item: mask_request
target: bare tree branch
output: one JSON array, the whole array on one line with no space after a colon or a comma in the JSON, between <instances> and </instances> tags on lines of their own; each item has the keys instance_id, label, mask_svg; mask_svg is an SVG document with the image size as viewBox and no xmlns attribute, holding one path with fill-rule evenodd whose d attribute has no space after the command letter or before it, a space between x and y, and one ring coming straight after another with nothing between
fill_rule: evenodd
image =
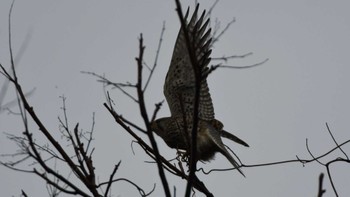
<instances>
[{"instance_id":1,"label":"bare tree branch","mask_svg":"<svg viewBox=\"0 0 350 197\"><path fill-rule=\"evenodd\" d=\"M143 66L142 65L143 55L145 47L143 44L143 38L141 33L139 40L139 55L136 59L138 67L137 84L137 89L139 104L141 115L144 121L145 125L147 129L147 133L154 151L157 163L159 174L160 177L162 182L165 194L165 196L171 196L169 188L162 165L159 152L156 141L155 141L154 137L150 124L144 100L144 97L142 87L142 70Z\"/></svg>"},{"instance_id":2,"label":"bare tree branch","mask_svg":"<svg viewBox=\"0 0 350 197\"><path fill-rule=\"evenodd\" d=\"M112 186L114 176L118 169L121 163L121 162L120 160L116 166L115 164L115 166L112 173L111 172L110 178L107 184L107 189L106 187L105 195L103 196L107 197L109 192L110 192L111 184ZM102 185L100 184L99 184L98 187Z\"/></svg>"},{"instance_id":3,"label":"bare tree branch","mask_svg":"<svg viewBox=\"0 0 350 197\"><path fill-rule=\"evenodd\" d=\"M136 88L136 85L134 85L130 83L115 83L109 80L103 76L97 74L93 72L81 71L81 73L86 74L88 74L96 77L99 79L96 81L100 82L104 83L104 84L113 86L113 87L118 89L119 90L136 103L140 102L133 96L125 90L124 89L125 87L129 87Z\"/></svg>"},{"instance_id":4,"label":"bare tree branch","mask_svg":"<svg viewBox=\"0 0 350 197\"><path fill-rule=\"evenodd\" d=\"M12 71L12 75L0 64L1 73L14 85L17 95L17 101L24 128L23 137L8 136L19 146L21 151L16 154L12 154L12 156L21 156L22 158L14 162L1 162L1 164L9 168L22 172L33 173L45 180L47 184L47 189L50 196L56 196L61 192L88 197L90 195L81 188L64 176L57 170L49 165L47 162L53 158L57 159L64 162L74 174L78 180L82 182L93 196L101 196L97 190L95 168L93 165L92 157L93 149L89 151L90 144L92 140L92 134L94 126L94 117L91 130L87 138L84 133L78 129L79 124L77 123L73 131L70 130L68 121L68 117L66 109L66 98L62 95L63 104L62 108L63 112L63 120L59 117L60 127L62 128L61 132L66 138L71 145L74 151L74 155L70 156L61 143L56 140L27 101L27 96L23 91L17 77L13 56L11 38L11 15L14 5L12 2L9 14L9 47L11 63L10 70ZM31 117L34 122L39 128L39 132L44 135L47 141L47 144L43 145L36 143L32 133L29 131L27 114ZM25 170L13 167L29 159L34 161L32 165L37 165L42 169ZM135 184L125 178L124 180L131 183L135 186ZM45 154L41 153L45 153L50 156L45 159ZM87 145L83 145L86 140ZM23 192L22 192L25 197L27 195ZM48 147L53 145L53 148Z\"/></svg>"}]
</instances>

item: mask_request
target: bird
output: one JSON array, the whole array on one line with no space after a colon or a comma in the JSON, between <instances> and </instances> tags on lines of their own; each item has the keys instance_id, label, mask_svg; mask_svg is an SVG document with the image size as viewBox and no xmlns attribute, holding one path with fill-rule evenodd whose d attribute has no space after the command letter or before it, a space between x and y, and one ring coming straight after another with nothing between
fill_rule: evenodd
<instances>
[{"instance_id":1,"label":"bird","mask_svg":"<svg viewBox=\"0 0 350 197\"><path fill-rule=\"evenodd\" d=\"M211 29L209 26L209 18L205 20L205 9L198 19L199 4L197 4L189 23L187 19L189 12L188 8L184 18L189 40L192 47L193 55L197 63L194 69L186 42L185 28L181 27L178 34L169 68L164 82L163 91L171 113L171 117L165 117L157 119L151 122L151 128L157 135L161 137L170 148L186 151L186 155L190 155L191 139L194 117L196 84L196 80L200 80L199 96L197 136L196 141L196 159L202 161L209 161L213 159L214 155L218 152L224 155L235 168L244 176L244 175L238 164L225 147L221 137L224 137L249 148L248 144L239 138L223 129L223 125L219 120L215 119L214 109L207 81L207 78L210 71L208 66L210 62L211 46L212 46ZM200 74L199 79L196 79L195 72L195 68Z\"/></svg>"}]
</instances>

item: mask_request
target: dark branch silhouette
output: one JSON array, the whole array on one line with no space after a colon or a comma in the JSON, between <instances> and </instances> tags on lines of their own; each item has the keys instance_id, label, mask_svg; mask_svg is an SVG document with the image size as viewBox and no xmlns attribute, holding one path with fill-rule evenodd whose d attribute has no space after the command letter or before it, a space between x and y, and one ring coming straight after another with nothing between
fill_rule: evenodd
<instances>
[{"instance_id":1,"label":"dark branch silhouette","mask_svg":"<svg viewBox=\"0 0 350 197\"><path fill-rule=\"evenodd\" d=\"M7 138L17 144L19 148L18 152L1 156L15 158L13 161L1 162L2 165L17 171L34 174L46 182L46 187L50 196L57 196L61 193L84 196L112 196L111 189L114 184L122 181L134 186L141 196L148 196L155 190L155 186L148 192L129 179L115 176L121 165L121 161L115 164L109 177L105 181L99 182L93 162L93 136L95 121L93 114L91 130L83 132L78 123L71 127L66 108L66 97L62 96L62 108L63 117L58 117L59 127L62 136L69 144L70 150L63 146L63 142L53 137L53 132L48 129L45 124L27 100L30 93L23 91L16 74L16 66L18 62L14 59L11 34L11 15L13 8L13 2L9 12L9 39L10 65L8 70L0 63L0 73L8 82L13 84L17 94L16 102L19 108L19 112L24 128L21 136L7 134ZM150 158L152 163L156 164L165 196L172 196L164 171L186 180L187 184L185 196L191 196L194 188L207 196L214 196L201 180L196 176L197 171L206 174L222 171L234 170L236 168L220 169L212 169L206 172L203 168L197 169L196 161L196 139L198 123L198 114L200 79L202 74L199 68L194 49L191 44L188 31L186 27L186 18L183 14L179 0L175 0L177 13L185 34L186 44L196 78L196 94L191 139L189 139L191 147L190 161L182 161L179 156L176 163L168 160L159 153L157 144L150 126L151 122L155 120L163 102L156 102L152 114L148 111L145 102L145 93L150 87L150 82L155 73L162 43L165 25L163 24L153 66L149 68L143 59L144 49L142 33L138 41L139 47L139 53L136 59L137 73L136 83L115 83L104 76L91 72L82 71L82 73L91 75L97 78L97 81L120 91L140 107L138 113L144 121L143 127L137 124L131 118L125 117L117 110L107 91L107 101L104 106L118 125L131 135ZM350 163L349 157L343 148L350 140L339 143L326 122L326 127L335 145L331 150L318 156L313 155L306 138L306 148L311 158L305 159L296 156L296 159L254 164L247 164L240 161L240 168L251 168L280 165L295 163L306 165L313 162L317 162L326 168L328 179L331 184L333 192L337 196L336 182L332 176L331 165L338 162ZM239 69L252 68L263 64L269 59L247 66L233 66L225 64L230 60L238 58L245 58L253 53L248 53L241 55L224 56L211 59L221 62L210 67L209 74L219 68L228 68ZM235 21L234 19L225 26L223 30L219 31L220 23L216 20L212 44L216 43ZM37 141L33 131L27 126L31 121L39 128L38 132L46 137L44 142ZM326 191L323 186L324 174L320 173L318 184L318 196L322 196ZM338 150L342 155L326 162L320 160ZM63 164L69 169L69 175L66 175L56 167L58 163ZM0 112L4 109L3 100L4 94L0 98ZM148 68L149 74L144 78L143 67ZM207 13L208 18L217 2L215 1L212 7ZM2 87L0 93L6 92L8 85ZM19 167L20 164L28 164L27 168ZM21 49L18 53L19 58L25 49ZM22 196L29 196L22 190ZM176 197L176 187L172 195ZM144 134L150 141L144 139ZM185 162L190 166L183 166ZM24 43L23 48L28 45Z\"/></svg>"},{"instance_id":2,"label":"dark branch silhouette","mask_svg":"<svg viewBox=\"0 0 350 197\"><path fill-rule=\"evenodd\" d=\"M165 194L165 196L171 196L170 191L161 161L160 160L160 156L157 144L154 137L153 133L151 129L150 123L147 112L143 93L144 93L142 83L142 72L143 64L142 66L143 59L143 55L145 47L143 44L143 38L141 33L139 41L139 57L136 58L137 64L138 66L137 83L136 87L138 96L140 111L142 117L144 121L146 129L147 129L147 134L150 140L152 147L154 151L159 173L163 186Z\"/></svg>"},{"instance_id":3,"label":"dark branch silhouette","mask_svg":"<svg viewBox=\"0 0 350 197\"><path fill-rule=\"evenodd\" d=\"M316 196L320 197L324 196L323 195L326 191L327 190L323 189L323 183L324 175L322 172L319 176L319 186L318 195Z\"/></svg>"},{"instance_id":4,"label":"dark branch silhouette","mask_svg":"<svg viewBox=\"0 0 350 197\"><path fill-rule=\"evenodd\" d=\"M13 84L17 93L17 101L24 128L23 137L11 135L7 137L17 143L20 149L20 153L6 154L12 157L20 156L21 158L13 162L1 162L2 165L11 169L23 172L35 174L47 182L47 188L50 196L56 196L61 192L68 194L84 196L104 196L99 192L104 189L104 184L99 185L97 184L95 168L93 164L93 154L94 148L90 149L93 138L94 124L94 117L92 127L90 132L84 132L79 129L79 123L76 124L73 130L70 129L68 118L66 111L66 98L62 97L63 105L62 103L63 119L59 118L61 135L69 142L73 151L72 156L67 149L62 147L63 143L58 141L52 136L53 131L48 130L45 124L37 114L27 100L27 98L18 80L15 67L15 62L13 58L11 35L11 15L14 3L13 1L9 13L9 38L10 64L10 69L8 70L0 63L1 73L9 82ZM38 126L39 132L45 136L46 140L41 143L35 141L33 132L30 131L28 125L31 120ZM110 192L111 184L120 181L126 181L135 186L139 191L141 196L148 196L154 189L150 193L145 193L141 188L131 181L125 178L118 178L120 179L110 180L105 192L105 197ZM66 177L63 173L56 169L56 162L61 162L70 169L72 175L74 175L75 180L70 180L70 176ZM34 167L29 170L23 169L16 166L29 160ZM77 186L76 181L80 181L86 187ZM53 167L49 161L53 159L56 161ZM26 196L25 192L22 192L22 196ZM114 174L117 169L115 167Z\"/></svg>"}]
</instances>

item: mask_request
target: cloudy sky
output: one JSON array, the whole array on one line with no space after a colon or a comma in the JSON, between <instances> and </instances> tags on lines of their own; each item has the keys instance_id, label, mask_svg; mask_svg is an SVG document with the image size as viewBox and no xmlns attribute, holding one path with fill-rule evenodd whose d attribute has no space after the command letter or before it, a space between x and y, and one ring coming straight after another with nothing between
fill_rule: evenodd
<instances>
[{"instance_id":1,"label":"cloudy sky","mask_svg":"<svg viewBox=\"0 0 350 197\"><path fill-rule=\"evenodd\" d=\"M349 124L350 110L349 77L350 25L349 2L344 0L328 1L324 0L268 1L220 0L212 14L212 22L219 20L222 28L235 17L236 21L213 48L212 56L237 55L253 52L248 58L230 60L227 64L235 66L246 66L269 59L264 65L250 69L219 69L211 75L208 80L215 108L216 117L224 123L225 129L234 133L249 143L250 148L241 147L228 141L224 142L234 150L244 164L256 164L299 158L311 159L305 147L305 140L309 139L309 146L314 155L321 155L335 146L324 125L327 121L338 143L350 139ZM18 64L18 75L25 91L35 90L29 101L46 125L60 141L57 116L62 116L60 95L67 97L68 114L71 127L79 122L82 129L90 129L94 111L96 118L95 139L93 143L96 149L94 155L97 173L101 182L107 179L115 164L122 161L117 177L129 178L147 191L157 186L153 196L161 196L163 192L155 164L144 163L151 160L140 148L134 145L134 155L131 146L132 138L116 124L103 106L105 99L102 85L92 76L81 74L80 71L90 71L103 74L114 82L136 82L136 67L135 58L138 53L138 37L142 32L146 47L145 60L148 65L153 64L163 23L166 29L156 71L145 96L149 113L153 111L155 103L163 100L162 87L169 64L175 40L180 25L173 1L118 1L108 0L98 1L88 0L62 1L32 0L17 0L14 7L12 19L13 48L15 55L29 34L29 43ZM294 163L275 166L242 169L248 178L244 178L235 171L217 172L206 175L198 173L210 191L219 196L315 196L317 192L318 175L326 169L317 163L307 164ZM19 196L21 188L31 196L46 196L45 183L33 175L15 172L0 166L0 188L3 196ZM7 139L5 133L20 135L23 130L19 117L3 111L0 115L0 154L15 152L17 147ZM1 0L0 5L0 62L5 66L9 67L8 36L8 11L12 0ZM110 90L118 112L142 125L135 103L116 90ZM349 193L349 166L339 162L331 167L340 197ZM134 196L139 193L127 183L116 183L112 191L115 196ZM206 169L231 167L222 155L218 155L211 163L198 165ZM176 186L177 195L182 196L186 183L182 180L167 173L170 187ZM175 151L168 148L161 139L157 138L161 153L169 159L175 157ZM4 103L16 98L11 85ZM324 184L327 191L326 196L334 196L327 177ZM38 141L43 140L34 124L29 123ZM207 9L212 5L212 1L201 1L201 9ZM164 105L158 116L169 116L169 109ZM323 162L343 155L338 151ZM182 6L194 8L194 2ZM0 84L4 83L4 78L0 76ZM349 145L343 149L350 153Z\"/></svg>"}]
</instances>

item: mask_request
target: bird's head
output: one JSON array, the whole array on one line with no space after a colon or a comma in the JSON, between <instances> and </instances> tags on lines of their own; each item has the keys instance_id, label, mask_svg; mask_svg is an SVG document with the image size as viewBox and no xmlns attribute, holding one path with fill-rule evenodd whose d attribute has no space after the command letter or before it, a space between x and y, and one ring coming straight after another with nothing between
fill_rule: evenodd
<instances>
[{"instance_id":1,"label":"bird's head","mask_svg":"<svg viewBox=\"0 0 350 197\"><path fill-rule=\"evenodd\" d=\"M165 118L160 118L156 120L151 122L151 129L160 136L161 136L162 138L163 134L167 128L171 120L171 118L169 117L163 117Z\"/></svg>"}]
</instances>

